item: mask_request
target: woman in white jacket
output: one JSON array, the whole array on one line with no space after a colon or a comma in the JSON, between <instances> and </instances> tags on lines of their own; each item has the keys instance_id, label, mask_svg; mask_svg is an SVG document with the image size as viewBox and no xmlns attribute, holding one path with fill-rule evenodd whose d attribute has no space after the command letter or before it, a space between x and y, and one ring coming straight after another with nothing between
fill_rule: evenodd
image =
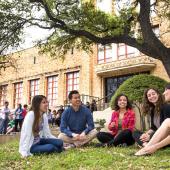
<instances>
[{"instance_id":1,"label":"woman in white jacket","mask_svg":"<svg viewBox=\"0 0 170 170\"><path fill-rule=\"evenodd\" d=\"M42 95L36 95L32 100L31 111L27 113L27 114L24 120L21 132L20 142L19 146L19 150L20 154L24 157L26 157L33 154L42 153L62 152L63 148L63 141L57 138L51 134L48 123L48 119L46 114L48 106L48 103L46 97Z\"/></svg>"}]
</instances>

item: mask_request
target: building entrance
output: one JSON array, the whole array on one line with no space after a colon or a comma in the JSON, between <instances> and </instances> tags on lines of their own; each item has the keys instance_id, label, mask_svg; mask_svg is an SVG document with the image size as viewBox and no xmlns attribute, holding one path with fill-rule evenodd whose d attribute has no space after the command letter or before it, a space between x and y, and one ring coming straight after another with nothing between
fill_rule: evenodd
<instances>
[{"instance_id":1,"label":"building entrance","mask_svg":"<svg viewBox=\"0 0 170 170\"><path fill-rule=\"evenodd\" d=\"M115 77L110 77L105 79L105 96L106 96L105 101L106 103L110 103L109 102L111 98L114 94L115 92L124 81L133 76L134 75L125 75L127 76Z\"/></svg>"}]
</instances>

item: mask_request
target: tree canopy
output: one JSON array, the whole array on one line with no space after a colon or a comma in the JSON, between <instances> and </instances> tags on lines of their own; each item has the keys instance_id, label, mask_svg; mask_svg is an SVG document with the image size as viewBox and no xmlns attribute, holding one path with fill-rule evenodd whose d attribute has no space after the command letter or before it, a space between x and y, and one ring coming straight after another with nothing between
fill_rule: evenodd
<instances>
[{"instance_id":1,"label":"tree canopy","mask_svg":"<svg viewBox=\"0 0 170 170\"><path fill-rule=\"evenodd\" d=\"M34 25L43 29L50 30L50 34L43 42L39 42L41 45L42 52L49 52L55 56L64 56L68 50L75 48L76 49L80 49L91 52L93 44L100 44L104 45L112 43L123 43L136 48L143 53L154 58L162 61L169 76L170 76L170 48L165 45L155 34L152 29L152 24L151 11L153 8L160 18L166 18L170 17L170 0L156 0L153 2L149 2L152 0L136 0L131 1L127 0L127 4L119 9L118 13L114 12L110 14L105 13L97 9L95 5L96 0L42 0L0 0L0 23L1 27L0 36L0 54L4 54L6 50L12 47L18 47L23 40L24 28ZM113 0L115 4L120 2L120 0Z\"/></svg>"}]
</instances>

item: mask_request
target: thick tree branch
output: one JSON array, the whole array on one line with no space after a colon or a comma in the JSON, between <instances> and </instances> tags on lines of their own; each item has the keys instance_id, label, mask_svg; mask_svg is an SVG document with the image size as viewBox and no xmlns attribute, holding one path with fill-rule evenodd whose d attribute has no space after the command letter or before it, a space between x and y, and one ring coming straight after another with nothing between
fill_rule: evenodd
<instances>
[{"instance_id":1,"label":"thick tree branch","mask_svg":"<svg viewBox=\"0 0 170 170\"><path fill-rule=\"evenodd\" d=\"M59 24L62 26L65 26L66 25L65 22L55 17L53 16L55 16L50 9L47 2L45 1L47 0L30 0L30 2L34 2L41 3L43 6L46 12L46 13L50 20Z\"/></svg>"},{"instance_id":2,"label":"thick tree branch","mask_svg":"<svg viewBox=\"0 0 170 170\"><path fill-rule=\"evenodd\" d=\"M160 54L160 49L169 51L169 49L167 49L161 41L157 38L152 29L152 25L150 21L150 0L138 0L140 4L140 12L139 17L138 19L140 24L141 30L143 37L145 43L149 45L150 49L151 52L156 51L154 52L158 55L157 58L160 57L158 58L163 57ZM155 57L154 55L150 55L150 56L154 56Z\"/></svg>"},{"instance_id":3,"label":"thick tree branch","mask_svg":"<svg viewBox=\"0 0 170 170\"><path fill-rule=\"evenodd\" d=\"M154 39L158 39L157 38L153 32L152 29L152 24L150 22L150 0L139 0L140 6L140 11L139 15L138 20L140 24L141 29L144 41L148 42L149 41L150 43L154 43L153 37Z\"/></svg>"}]
</instances>

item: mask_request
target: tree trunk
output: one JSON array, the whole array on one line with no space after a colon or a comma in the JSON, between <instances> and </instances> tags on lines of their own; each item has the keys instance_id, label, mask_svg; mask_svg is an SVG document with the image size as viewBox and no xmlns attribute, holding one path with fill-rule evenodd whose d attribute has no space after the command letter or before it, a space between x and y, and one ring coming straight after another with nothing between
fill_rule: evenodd
<instances>
[{"instance_id":1,"label":"tree trunk","mask_svg":"<svg viewBox=\"0 0 170 170\"><path fill-rule=\"evenodd\" d=\"M165 68L165 70L166 70L169 77L170 79L170 49L169 52L165 53L164 52L164 56L163 54L161 60Z\"/></svg>"}]
</instances>

